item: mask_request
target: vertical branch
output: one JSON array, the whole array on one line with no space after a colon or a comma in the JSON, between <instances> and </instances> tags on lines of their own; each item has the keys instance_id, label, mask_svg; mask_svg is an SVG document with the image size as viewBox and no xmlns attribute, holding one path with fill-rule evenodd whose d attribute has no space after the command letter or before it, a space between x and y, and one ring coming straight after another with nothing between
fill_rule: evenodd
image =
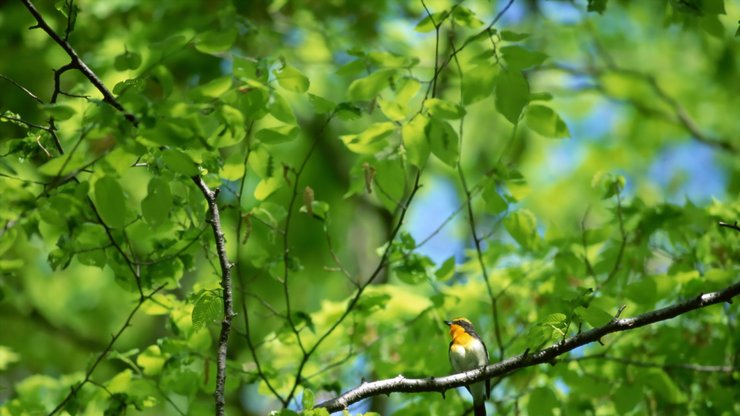
<instances>
[{"instance_id":1,"label":"vertical branch","mask_svg":"<svg viewBox=\"0 0 740 416\"><path fill-rule=\"evenodd\" d=\"M217 367L216 386L214 395L217 416L225 416L225 398L226 364L228 349L228 340L234 315L232 301L231 264L227 258L225 237L223 233L217 200L218 188L214 192L208 187L200 176L195 176L191 178L203 194L207 202L210 215L209 221L213 230L218 258L221 270L221 286L223 290L223 298L224 316L222 322L217 351Z\"/></svg>"}]
</instances>

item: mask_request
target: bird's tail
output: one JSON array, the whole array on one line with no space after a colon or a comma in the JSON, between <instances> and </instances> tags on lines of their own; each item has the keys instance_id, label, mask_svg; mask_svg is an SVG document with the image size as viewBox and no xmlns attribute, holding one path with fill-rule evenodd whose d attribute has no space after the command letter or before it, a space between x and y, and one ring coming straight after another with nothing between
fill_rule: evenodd
<instances>
[{"instance_id":1,"label":"bird's tail","mask_svg":"<svg viewBox=\"0 0 740 416\"><path fill-rule=\"evenodd\" d=\"M485 401L481 400L477 400L475 401L474 402L474 416L486 416L486 414Z\"/></svg>"}]
</instances>

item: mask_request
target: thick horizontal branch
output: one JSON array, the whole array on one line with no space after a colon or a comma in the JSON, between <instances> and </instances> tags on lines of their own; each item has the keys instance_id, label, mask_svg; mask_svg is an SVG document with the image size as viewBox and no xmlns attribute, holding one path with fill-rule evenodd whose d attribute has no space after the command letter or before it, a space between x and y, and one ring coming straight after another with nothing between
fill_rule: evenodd
<instances>
[{"instance_id":1,"label":"thick horizontal branch","mask_svg":"<svg viewBox=\"0 0 740 416\"><path fill-rule=\"evenodd\" d=\"M732 298L740 294L740 281L720 291L700 295L690 300L630 318L616 319L601 327L583 332L543 350L530 354L526 353L488 366L462 373L437 378L433 377L422 379L407 379L400 375L394 378L366 383L335 398L322 403L317 406L325 408L332 412L343 410L352 404L369 397L397 392L443 392L449 389L508 374L515 370L544 363L552 363L559 356L576 348L599 340L604 336L611 333L630 330L673 318L691 311L722 302L731 302Z\"/></svg>"}]
</instances>

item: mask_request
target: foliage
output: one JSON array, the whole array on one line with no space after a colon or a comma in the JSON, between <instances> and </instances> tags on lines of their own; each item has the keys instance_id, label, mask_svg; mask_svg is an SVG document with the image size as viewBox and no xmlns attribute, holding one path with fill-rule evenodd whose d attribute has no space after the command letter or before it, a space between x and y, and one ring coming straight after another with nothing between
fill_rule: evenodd
<instances>
[{"instance_id":1,"label":"foliage","mask_svg":"<svg viewBox=\"0 0 740 416\"><path fill-rule=\"evenodd\" d=\"M0 61L0 194L0 312L4 318L0 335L0 415L66 412L70 414L199 414L212 412L217 375L226 375L225 404L231 414L328 414L317 404L370 379L448 375L446 318L465 316L475 323L494 361L538 350L621 316L634 316L738 282L740 194L739 125L731 109L740 108L740 45L735 35L740 3L734 0L588 1L518 1L308 2L300 0L242 2L36 1L4 5L0 17L5 60ZM612 335L560 357L556 365L529 367L496 379L489 407L499 414L739 414L740 343L737 302L701 309L666 322ZM419 393L378 397L349 407L349 413L455 414L470 406L469 396L462 388L445 394Z\"/></svg>"}]
</instances>

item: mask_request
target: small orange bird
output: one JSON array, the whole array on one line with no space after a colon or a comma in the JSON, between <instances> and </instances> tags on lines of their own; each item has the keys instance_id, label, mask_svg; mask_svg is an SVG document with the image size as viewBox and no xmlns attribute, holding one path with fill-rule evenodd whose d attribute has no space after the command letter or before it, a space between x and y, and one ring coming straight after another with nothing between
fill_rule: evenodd
<instances>
[{"instance_id":1,"label":"small orange bird","mask_svg":"<svg viewBox=\"0 0 740 416\"><path fill-rule=\"evenodd\" d=\"M449 333L452 339L449 345L449 357L452 368L457 373L475 369L489 364L489 358L487 349L484 343L476 332L471 322L465 318L457 318L450 321L444 321L449 327ZM486 416L485 401L490 396L490 380L485 380L485 382L480 382L466 387L473 397L474 411L475 416Z\"/></svg>"}]
</instances>

